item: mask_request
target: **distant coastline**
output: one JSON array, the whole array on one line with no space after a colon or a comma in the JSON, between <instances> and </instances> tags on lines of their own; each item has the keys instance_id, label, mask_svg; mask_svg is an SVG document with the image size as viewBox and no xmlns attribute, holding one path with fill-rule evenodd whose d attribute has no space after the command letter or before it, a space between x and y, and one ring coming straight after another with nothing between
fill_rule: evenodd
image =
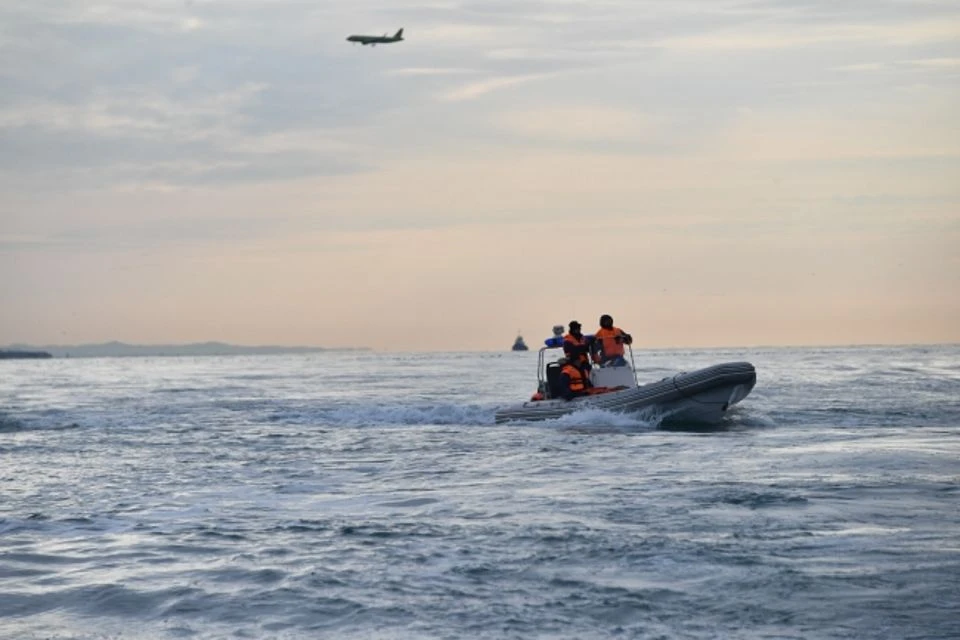
<instances>
[{"instance_id":1,"label":"distant coastline","mask_svg":"<svg viewBox=\"0 0 960 640\"><path fill-rule=\"evenodd\" d=\"M237 355L273 355L352 351L368 351L367 347L334 348L303 346L247 346L216 342L157 345L139 345L113 341L99 344L51 345L39 346L19 344L0 347L0 359L29 357L38 358L51 358L134 357L165 356L214 356ZM4 356L1 354L35 354Z\"/></svg>"},{"instance_id":2,"label":"distant coastline","mask_svg":"<svg viewBox=\"0 0 960 640\"><path fill-rule=\"evenodd\" d=\"M0 360L7 359L45 359L53 357L51 353L45 351L13 349L0 349Z\"/></svg>"}]
</instances>

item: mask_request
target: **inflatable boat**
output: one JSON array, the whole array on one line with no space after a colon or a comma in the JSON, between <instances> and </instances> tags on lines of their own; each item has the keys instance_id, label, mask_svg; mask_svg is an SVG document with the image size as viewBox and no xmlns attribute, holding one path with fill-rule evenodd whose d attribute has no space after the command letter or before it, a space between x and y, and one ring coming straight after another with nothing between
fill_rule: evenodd
<instances>
[{"instance_id":1,"label":"inflatable boat","mask_svg":"<svg viewBox=\"0 0 960 640\"><path fill-rule=\"evenodd\" d=\"M562 348L562 340L558 341L556 337L546 340L546 346L540 349L538 360L538 391L530 401L498 409L495 415L496 423L549 420L584 409L595 409L623 413L648 411L654 414L665 424L701 424L714 425L721 422L729 408L741 401L750 393L756 382L755 366L747 362L728 362L670 376L658 381L641 385L637 383L635 370L629 363L618 366L594 366L589 376L596 393L564 400L560 386L560 363L546 360L545 354L548 350Z\"/></svg>"}]
</instances>

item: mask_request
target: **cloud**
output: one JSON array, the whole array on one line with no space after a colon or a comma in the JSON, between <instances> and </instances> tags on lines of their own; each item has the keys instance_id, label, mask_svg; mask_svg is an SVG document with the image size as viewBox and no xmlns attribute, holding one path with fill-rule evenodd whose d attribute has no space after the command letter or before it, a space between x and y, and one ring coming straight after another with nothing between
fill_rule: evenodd
<instances>
[{"instance_id":1,"label":"cloud","mask_svg":"<svg viewBox=\"0 0 960 640\"><path fill-rule=\"evenodd\" d=\"M776 49L796 48L829 43L873 43L897 46L905 46L956 41L960 36L960 20L955 18L942 20L916 20L893 24L842 23L838 24L810 24L782 23L749 28L741 27L723 28L693 35L671 36L658 40L657 45L667 49L689 51Z\"/></svg>"},{"instance_id":2,"label":"cloud","mask_svg":"<svg viewBox=\"0 0 960 640\"><path fill-rule=\"evenodd\" d=\"M195 31L203 27L203 21L195 17L184 18L181 22L181 30L186 32Z\"/></svg>"},{"instance_id":3,"label":"cloud","mask_svg":"<svg viewBox=\"0 0 960 640\"><path fill-rule=\"evenodd\" d=\"M877 72L908 68L917 71L938 72L936 71L950 72L960 69L960 58L941 57L937 58L927 58L903 60L896 60L888 62L875 62L851 64L833 67L832 71L853 72Z\"/></svg>"},{"instance_id":4,"label":"cloud","mask_svg":"<svg viewBox=\"0 0 960 640\"><path fill-rule=\"evenodd\" d=\"M656 48L653 44L637 41L601 39L595 40L560 43L556 46L496 48L489 50L484 54L487 59L495 61L506 61L511 63L543 61L564 61L567 65L588 66L611 61L622 63L640 56L656 54Z\"/></svg>"},{"instance_id":5,"label":"cloud","mask_svg":"<svg viewBox=\"0 0 960 640\"><path fill-rule=\"evenodd\" d=\"M731 159L742 158L765 161L800 161L808 163L829 163L855 160L872 161L906 161L922 159L935 160L949 164L960 162L960 140L943 135L953 117L949 104L930 101L922 106L912 104L890 112L877 112L865 107L853 113L835 115L829 119L819 113L799 110L753 113L745 110L725 129L716 133L709 146L724 150Z\"/></svg>"},{"instance_id":6,"label":"cloud","mask_svg":"<svg viewBox=\"0 0 960 640\"><path fill-rule=\"evenodd\" d=\"M31 127L42 130L98 133L107 136L159 137L165 139L197 139L227 131L238 123L238 112L255 100L267 86L262 84L249 83L225 91L198 95L187 101L176 101L160 91L142 90L105 92L86 102L75 104L48 101L36 101L16 104L0 109L0 129Z\"/></svg>"},{"instance_id":7,"label":"cloud","mask_svg":"<svg viewBox=\"0 0 960 640\"><path fill-rule=\"evenodd\" d=\"M662 119L631 110L599 106L550 106L546 108L508 111L497 116L496 121L503 129L515 135L552 141L575 142L615 142L649 140L665 125Z\"/></svg>"},{"instance_id":8,"label":"cloud","mask_svg":"<svg viewBox=\"0 0 960 640\"><path fill-rule=\"evenodd\" d=\"M844 72L871 72L880 71L888 67L886 64L880 63L859 63L855 64L851 64L834 67L830 70Z\"/></svg>"},{"instance_id":9,"label":"cloud","mask_svg":"<svg viewBox=\"0 0 960 640\"><path fill-rule=\"evenodd\" d=\"M960 58L954 58L944 57L942 58L932 58L908 60L904 63L921 67L951 69L960 68Z\"/></svg>"},{"instance_id":10,"label":"cloud","mask_svg":"<svg viewBox=\"0 0 960 640\"><path fill-rule=\"evenodd\" d=\"M475 69L449 67L407 67L409 68L392 69L385 72L389 75L402 76L437 76L456 75L478 73Z\"/></svg>"},{"instance_id":11,"label":"cloud","mask_svg":"<svg viewBox=\"0 0 960 640\"><path fill-rule=\"evenodd\" d=\"M329 175L363 169L344 144L320 131L308 136L281 132L261 134L253 130L249 111L268 86L251 82L226 91L191 94L190 99L176 101L170 94L155 90L106 92L78 105L39 100L0 108L0 136L6 150L0 157L0 169L13 173L58 171L64 187L74 182L91 184L142 182L165 184L205 184L303 177L307 175Z\"/></svg>"},{"instance_id":12,"label":"cloud","mask_svg":"<svg viewBox=\"0 0 960 640\"><path fill-rule=\"evenodd\" d=\"M405 28L405 35L409 41L430 46L455 46L459 48L472 48L493 45L506 39L513 40L531 39L537 35L527 27L521 24L513 24L506 26L488 25L473 23L469 24L463 23L430 23L426 25L409 28Z\"/></svg>"},{"instance_id":13,"label":"cloud","mask_svg":"<svg viewBox=\"0 0 960 640\"><path fill-rule=\"evenodd\" d=\"M744 318L771 306L753 292L789 289L805 264L830 262L830 280L813 283L795 305L818 310L872 288L893 299L879 270L909 242L930 267L921 285L945 300L956 288L957 137L960 12L955 1L855 0L656 0L416 0L400 5L384 0L310 2L141 0L51 1L0 5L0 213L5 281L18 292L10 306L25 333L65 304L60 291L76 291L75 304L90 305L89 332L102 332L103 300L111 300L111 316L155 324L158 340L173 321L186 327L244 319L246 305L262 307L264 334L277 330L275 306L315 332L314 318L376 317L399 302L409 318L432 322L416 312L454 294L468 323L490 311L530 304L530 286L556 258L552 243L529 243L548 227L579 235L589 219L588 246L617 238L617 273L671 273L671 290L688 286L689 299L634 298L638 317L658 308L665 327L679 307L703 311L700 287L740 282ZM153 251L152 288L132 278L122 288L96 281L121 255L136 267L141 251ZM343 42L349 33L394 31L403 25L408 41L373 51ZM127 293L176 291L183 282L197 289L163 314L163 300L132 304ZM584 301L541 292L530 312L541 319ZM577 274L598 307L618 295L614 288L596 294L597 273ZM714 259L741 255L736 272L711 274ZM387 286L366 276L388 254ZM50 314L23 312L45 294ZM251 262L249 254L267 245L273 253ZM299 313L302 301L317 302L317 313ZM506 341L524 323L509 317ZM346 276L319 280L303 274L332 272ZM416 333L432 341L444 326ZM203 259L185 265L184 247ZM89 295L86 285L100 286L104 297ZM267 283L251 297L250 282ZM865 313L879 327L886 318Z\"/></svg>"},{"instance_id":14,"label":"cloud","mask_svg":"<svg viewBox=\"0 0 960 640\"><path fill-rule=\"evenodd\" d=\"M547 78L556 74L546 73L513 76L505 76L489 78L483 80L462 85L446 92L440 96L441 100L453 102L473 100L495 91Z\"/></svg>"}]
</instances>

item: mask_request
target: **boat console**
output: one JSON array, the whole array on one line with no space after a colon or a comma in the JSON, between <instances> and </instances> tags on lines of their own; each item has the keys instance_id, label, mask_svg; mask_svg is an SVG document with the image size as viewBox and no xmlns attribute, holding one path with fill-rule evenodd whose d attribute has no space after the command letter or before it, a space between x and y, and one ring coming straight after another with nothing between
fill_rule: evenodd
<instances>
[{"instance_id":1,"label":"boat console","mask_svg":"<svg viewBox=\"0 0 960 640\"><path fill-rule=\"evenodd\" d=\"M598 366L594 366L590 373L590 380L595 387L636 387L637 383L633 369L627 365L621 366L610 366L604 367Z\"/></svg>"}]
</instances>

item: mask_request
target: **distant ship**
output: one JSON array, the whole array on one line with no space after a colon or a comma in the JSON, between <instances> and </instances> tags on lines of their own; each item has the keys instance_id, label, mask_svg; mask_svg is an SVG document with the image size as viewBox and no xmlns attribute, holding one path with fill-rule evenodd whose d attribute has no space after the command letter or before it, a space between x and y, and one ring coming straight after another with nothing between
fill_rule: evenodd
<instances>
[{"instance_id":1,"label":"distant ship","mask_svg":"<svg viewBox=\"0 0 960 640\"><path fill-rule=\"evenodd\" d=\"M527 351L528 347L525 343L523 339L522 335L518 335L512 347L512 351Z\"/></svg>"}]
</instances>

